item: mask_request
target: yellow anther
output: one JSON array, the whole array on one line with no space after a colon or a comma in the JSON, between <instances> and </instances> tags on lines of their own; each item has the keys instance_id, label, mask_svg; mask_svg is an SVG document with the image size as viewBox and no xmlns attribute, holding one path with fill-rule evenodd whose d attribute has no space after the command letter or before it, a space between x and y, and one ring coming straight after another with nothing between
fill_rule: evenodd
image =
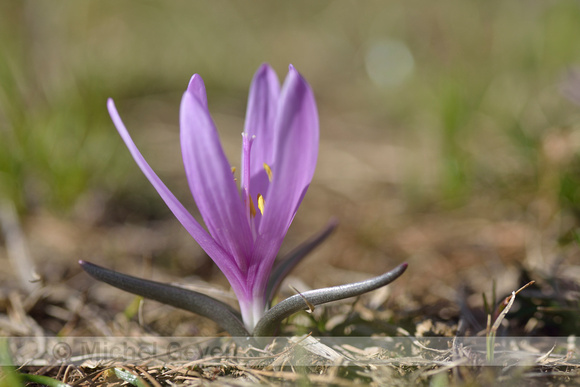
<instances>
[{"instance_id":1,"label":"yellow anther","mask_svg":"<svg viewBox=\"0 0 580 387\"><path fill-rule=\"evenodd\" d=\"M236 167L234 166L232 166L231 169L232 174L235 174L236 170Z\"/></svg>"},{"instance_id":2,"label":"yellow anther","mask_svg":"<svg viewBox=\"0 0 580 387\"><path fill-rule=\"evenodd\" d=\"M251 217L255 217L256 215L256 211L252 200L250 196L249 198L249 202L250 212Z\"/></svg>"},{"instance_id":3,"label":"yellow anther","mask_svg":"<svg viewBox=\"0 0 580 387\"><path fill-rule=\"evenodd\" d=\"M271 182L273 177L272 172L270 166L269 166L265 163L263 163L264 168L268 176L269 181Z\"/></svg>"},{"instance_id":4,"label":"yellow anther","mask_svg":"<svg viewBox=\"0 0 580 387\"><path fill-rule=\"evenodd\" d=\"M262 215L264 214L264 210L265 202L263 196L260 194L259 193L257 197L258 203L258 207Z\"/></svg>"}]
</instances>

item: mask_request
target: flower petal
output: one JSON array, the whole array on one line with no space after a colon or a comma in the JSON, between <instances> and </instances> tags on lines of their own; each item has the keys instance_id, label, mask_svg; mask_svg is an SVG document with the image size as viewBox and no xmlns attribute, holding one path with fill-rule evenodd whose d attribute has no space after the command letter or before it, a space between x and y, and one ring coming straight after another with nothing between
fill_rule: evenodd
<instances>
[{"instance_id":1,"label":"flower petal","mask_svg":"<svg viewBox=\"0 0 580 387\"><path fill-rule=\"evenodd\" d=\"M189 186L204 221L211 234L220 246L226 250L233 257L241 271L245 273L253 245L253 239L241 199L232 174L231 167L223 151L216 128L204 103L205 97L203 82L197 74L190 84L197 84L195 91L188 88L182 99L180 111L181 143L184 165Z\"/></svg>"},{"instance_id":2,"label":"flower petal","mask_svg":"<svg viewBox=\"0 0 580 387\"><path fill-rule=\"evenodd\" d=\"M206 109L208 109L207 98L206 92L205 85L202 79L198 74L194 74L191 78L187 88L187 91L191 93L195 97L196 97L201 105Z\"/></svg>"},{"instance_id":3,"label":"flower petal","mask_svg":"<svg viewBox=\"0 0 580 387\"><path fill-rule=\"evenodd\" d=\"M274 149L274 124L276 116L277 104L280 92L280 83L274 70L267 64L262 64L254 76L250 87L246 115L244 137L252 142L251 153L245 147L242 151L242 164L243 172L241 182L241 186L245 194L249 195L253 201L257 200L258 194L265 194L269 185L269 180L263 164L271 165L273 161ZM258 211L252 221L252 227L257 231L263 215Z\"/></svg>"},{"instance_id":4,"label":"flower petal","mask_svg":"<svg viewBox=\"0 0 580 387\"><path fill-rule=\"evenodd\" d=\"M243 282L238 268L233 260L216 242L194 218L183 206L159 178L143 157L130 136L117 111L112 99L108 99L107 104L108 110L114 124L134 159L144 174L176 217L202 248L207 253L226 276L234 289L241 289Z\"/></svg>"},{"instance_id":5,"label":"flower petal","mask_svg":"<svg viewBox=\"0 0 580 387\"><path fill-rule=\"evenodd\" d=\"M278 113L274 128L275 132L274 159L272 167L273 180L265 197L266 207L260 230L260 234L284 235L287 230L293 218L305 192L312 179L317 161L319 136L319 126L317 109L313 93L309 85L294 68L290 66L290 71L284 83L278 107Z\"/></svg>"},{"instance_id":6,"label":"flower petal","mask_svg":"<svg viewBox=\"0 0 580 387\"><path fill-rule=\"evenodd\" d=\"M249 138L256 136L251 155L251 175L262 172L264 163L270 164L273 162L274 148L274 124L276 116L277 104L280 92L280 83L274 70L268 64L262 64L255 74L250 87L246 115L244 132Z\"/></svg>"},{"instance_id":7,"label":"flower petal","mask_svg":"<svg viewBox=\"0 0 580 387\"><path fill-rule=\"evenodd\" d=\"M273 261L301 201L313 177L318 154L319 126L317 109L313 93L309 85L291 65L289 72L284 83L279 101L275 126L275 151L272 169L273 179L265 196L265 207L254 249L253 259L261 260L257 275L256 282L267 280Z\"/></svg>"}]
</instances>

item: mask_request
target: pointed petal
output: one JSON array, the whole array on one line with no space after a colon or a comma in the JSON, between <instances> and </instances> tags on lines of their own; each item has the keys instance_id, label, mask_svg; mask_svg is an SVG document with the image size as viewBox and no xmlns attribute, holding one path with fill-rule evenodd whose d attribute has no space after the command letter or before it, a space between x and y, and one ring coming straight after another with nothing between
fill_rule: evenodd
<instances>
[{"instance_id":1,"label":"pointed petal","mask_svg":"<svg viewBox=\"0 0 580 387\"><path fill-rule=\"evenodd\" d=\"M107 104L108 110L114 124L134 159L144 174L176 217L196 241L211 258L225 275L234 289L241 289L243 281L238 268L233 260L214 240L183 206L159 178L143 157L130 136L117 111L112 99L108 99Z\"/></svg>"},{"instance_id":2,"label":"pointed petal","mask_svg":"<svg viewBox=\"0 0 580 387\"><path fill-rule=\"evenodd\" d=\"M273 260L276 254L310 182L313 176L318 153L319 129L317 108L312 90L308 84L294 68L291 67L282 89L275 126L275 151L272 169L273 179L265 196L265 210L260 226L255 248L261 254L255 256ZM262 272L261 277L267 276L267 272ZM263 271L267 268L269 264L264 264Z\"/></svg>"},{"instance_id":3,"label":"pointed petal","mask_svg":"<svg viewBox=\"0 0 580 387\"><path fill-rule=\"evenodd\" d=\"M274 125L276 114L278 100L280 92L280 83L274 70L268 64L263 64L255 74L250 87L246 115L244 133L250 137L256 136L252 151L250 160L251 166L251 174L253 175L263 170L263 163L271 164L273 162L274 146Z\"/></svg>"},{"instance_id":4,"label":"pointed petal","mask_svg":"<svg viewBox=\"0 0 580 387\"><path fill-rule=\"evenodd\" d=\"M231 171L231 167L223 151L216 128L206 107L203 103L204 99L188 89L183 95L180 111L181 143L184 165L189 186L201 214L207 227L217 243L231 255L242 272L246 270L248 261L252 250L253 240L242 202ZM203 82L200 77L198 83Z\"/></svg>"},{"instance_id":5,"label":"pointed petal","mask_svg":"<svg viewBox=\"0 0 580 387\"><path fill-rule=\"evenodd\" d=\"M194 74L191 78L187 88L187 92L191 93L199 102L205 109L208 109L207 98L206 92L205 85L202 79L198 74Z\"/></svg>"},{"instance_id":6,"label":"pointed petal","mask_svg":"<svg viewBox=\"0 0 580 387\"><path fill-rule=\"evenodd\" d=\"M242 152L242 166L247 166L248 174L242 176L241 184L244 189L249 188L248 195L255 201L259 194L265 194L269 185L269 180L264 168L264 163L269 165L273 164L274 146L274 126L278 101L280 93L280 83L274 70L268 64L262 64L254 76L250 88L247 107L244 134L248 139L252 139L251 152ZM253 221L253 226L257 231L262 217L259 211Z\"/></svg>"}]
</instances>

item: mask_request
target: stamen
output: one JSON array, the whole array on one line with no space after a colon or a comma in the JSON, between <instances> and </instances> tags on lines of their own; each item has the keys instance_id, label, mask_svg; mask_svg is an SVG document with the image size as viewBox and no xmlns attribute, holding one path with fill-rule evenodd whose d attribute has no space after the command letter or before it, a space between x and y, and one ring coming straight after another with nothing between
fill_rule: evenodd
<instances>
[{"instance_id":1,"label":"stamen","mask_svg":"<svg viewBox=\"0 0 580 387\"><path fill-rule=\"evenodd\" d=\"M235 174L236 170L236 167L234 166L232 166L231 169L232 174Z\"/></svg>"},{"instance_id":2,"label":"stamen","mask_svg":"<svg viewBox=\"0 0 580 387\"><path fill-rule=\"evenodd\" d=\"M257 197L258 203L258 207L262 215L264 214L264 210L265 202L263 196L260 194L259 193Z\"/></svg>"},{"instance_id":3,"label":"stamen","mask_svg":"<svg viewBox=\"0 0 580 387\"><path fill-rule=\"evenodd\" d=\"M269 181L272 182L272 178L273 178L272 172L270 166L265 163L263 163L263 166L268 176Z\"/></svg>"},{"instance_id":4,"label":"stamen","mask_svg":"<svg viewBox=\"0 0 580 387\"><path fill-rule=\"evenodd\" d=\"M256 211L252 200L250 196L249 198L249 203L250 215L253 219L256 215ZM259 196L258 198L258 203L259 201Z\"/></svg>"},{"instance_id":5,"label":"stamen","mask_svg":"<svg viewBox=\"0 0 580 387\"><path fill-rule=\"evenodd\" d=\"M253 136L249 137L246 133L242 133L243 144L242 145L242 160L240 178L241 176L241 184L242 196L244 204L246 208L246 216L248 223L252 223L251 222L252 217L255 217L256 212L250 197L250 159L251 147L254 139Z\"/></svg>"}]
</instances>

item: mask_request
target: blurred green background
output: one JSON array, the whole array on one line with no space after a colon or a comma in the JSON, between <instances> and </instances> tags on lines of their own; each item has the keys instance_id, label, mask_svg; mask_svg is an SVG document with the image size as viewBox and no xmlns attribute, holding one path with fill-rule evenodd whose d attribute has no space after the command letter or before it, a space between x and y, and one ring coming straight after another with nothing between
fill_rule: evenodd
<instances>
[{"instance_id":1,"label":"blurred green background","mask_svg":"<svg viewBox=\"0 0 580 387\"><path fill-rule=\"evenodd\" d=\"M34 240L34 218L41 214L77 225L83 221L101 232L110 224L142 224L162 219L177 223L135 166L106 113L106 98L112 97L142 153L171 188L190 206L178 148L178 109L181 96L192 73L199 73L205 79L211 109L232 164L237 164L248 86L255 70L265 61L273 65L282 80L291 62L313 86L320 109L321 148L318 171L289 238L292 244L320 228L333 213L342 220L344 237L325 253L337 266L374 273L412 255L423 240L410 231L399 238L393 235L415 221L427 225L424 214L467 214L474 219L528 222L543 230L558 216L559 226L552 232L557 241L573 240L580 211L580 108L574 101L580 90L580 3L576 1L422 1L400 2L366 1L171 1L5 1L0 2L0 197L14 204ZM512 234L498 231L498 238L517 245L516 259L523 259L526 238L510 239ZM164 255L142 249L137 254Z\"/></svg>"}]
</instances>

